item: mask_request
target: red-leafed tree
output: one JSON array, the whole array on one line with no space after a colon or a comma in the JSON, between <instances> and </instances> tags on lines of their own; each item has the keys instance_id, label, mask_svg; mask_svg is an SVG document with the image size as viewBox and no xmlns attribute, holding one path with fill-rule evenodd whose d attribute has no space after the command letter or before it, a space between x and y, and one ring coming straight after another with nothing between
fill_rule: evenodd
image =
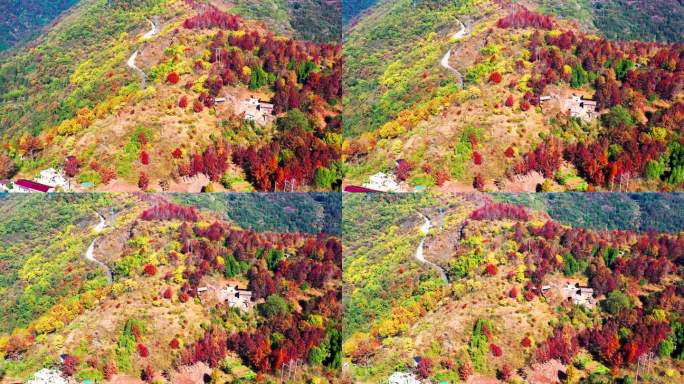
<instances>
[{"instance_id":1,"label":"red-leafed tree","mask_svg":"<svg viewBox=\"0 0 684 384\"><path fill-rule=\"evenodd\" d=\"M79 363L79 361L78 357L68 354L64 356L63 363L61 369L62 373L63 373L67 376L71 376L75 373Z\"/></svg>"},{"instance_id":2,"label":"red-leafed tree","mask_svg":"<svg viewBox=\"0 0 684 384\"><path fill-rule=\"evenodd\" d=\"M149 155L146 151L142 150L140 154L140 162L144 165L148 165L150 160Z\"/></svg>"},{"instance_id":3,"label":"red-leafed tree","mask_svg":"<svg viewBox=\"0 0 684 384\"><path fill-rule=\"evenodd\" d=\"M139 176L138 185L138 187L142 190L146 190L149 186L149 178L146 172L141 172Z\"/></svg>"},{"instance_id":4,"label":"red-leafed tree","mask_svg":"<svg viewBox=\"0 0 684 384\"><path fill-rule=\"evenodd\" d=\"M65 174L69 177L73 177L78 173L80 166L81 165L79 160L74 156L68 156L66 159L64 167Z\"/></svg>"},{"instance_id":5,"label":"red-leafed tree","mask_svg":"<svg viewBox=\"0 0 684 384\"><path fill-rule=\"evenodd\" d=\"M479 152L475 151L474 151L472 156L473 162L476 165L481 165L482 163L482 156Z\"/></svg>"},{"instance_id":6,"label":"red-leafed tree","mask_svg":"<svg viewBox=\"0 0 684 384\"><path fill-rule=\"evenodd\" d=\"M484 180L481 174L477 173L479 174L476 174L473 180L473 188L477 189L479 191L483 191L484 189Z\"/></svg>"},{"instance_id":7,"label":"red-leafed tree","mask_svg":"<svg viewBox=\"0 0 684 384\"><path fill-rule=\"evenodd\" d=\"M470 218L474 220L496 220L507 219L527 221L529 217L528 213L524 206L505 203L486 203L484 206L475 210L471 213Z\"/></svg>"},{"instance_id":8,"label":"red-leafed tree","mask_svg":"<svg viewBox=\"0 0 684 384\"><path fill-rule=\"evenodd\" d=\"M166 80L167 82L174 85L178 83L180 79L180 76L175 72L171 72L167 75Z\"/></svg>"},{"instance_id":9,"label":"red-leafed tree","mask_svg":"<svg viewBox=\"0 0 684 384\"><path fill-rule=\"evenodd\" d=\"M411 164L406 160L400 159L401 160L397 160L397 164L395 173L397 177L397 179L401 181L405 181L408 177L413 168Z\"/></svg>"},{"instance_id":10,"label":"red-leafed tree","mask_svg":"<svg viewBox=\"0 0 684 384\"><path fill-rule=\"evenodd\" d=\"M172 153L172 157L175 159L179 159L182 158L182 153L181 149L177 147L177 149L176 147Z\"/></svg>"},{"instance_id":11,"label":"red-leafed tree","mask_svg":"<svg viewBox=\"0 0 684 384\"><path fill-rule=\"evenodd\" d=\"M416 368L416 372L417 372L419 377L426 379L431 376L433 368L433 364L432 360L426 357L422 357L418 363L418 364Z\"/></svg>"},{"instance_id":12,"label":"red-leafed tree","mask_svg":"<svg viewBox=\"0 0 684 384\"><path fill-rule=\"evenodd\" d=\"M156 275L157 271L157 267L152 264L146 264L143 269L144 273L149 276L153 276Z\"/></svg>"},{"instance_id":13,"label":"red-leafed tree","mask_svg":"<svg viewBox=\"0 0 684 384\"><path fill-rule=\"evenodd\" d=\"M518 7L517 11L508 15L498 20L496 24L498 28L523 28L532 27L541 29L552 30L555 26L555 21L553 17L530 11L523 7Z\"/></svg>"},{"instance_id":14,"label":"red-leafed tree","mask_svg":"<svg viewBox=\"0 0 684 384\"><path fill-rule=\"evenodd\" d=\"M149 350L144 344L140 343L137 345L137 349L139 356L145 358L149 356Z\"/></svg>"},{"instance_id":15,"label":"red-leafed tree","mask_svg":"<svg viewBox=\"0 0 684 384\"><path fill-rule=\"evenodd\" d=\"M179 108L186 108L188 105L188 97L185 95L184 95L179 98L178 105Z\"/></svg>"},{"instance_id":16,"label":"red-leafed tree","mask_svg":"<svg viewBox=\"0 0 684 384\"><path fill-rule=\"evenodd\" d=\"M492 72L489 77L489 82L496 84L499 84L502 80L502 75L498 72L494 71L496 72Z\"/></svg>"}]
</instances>

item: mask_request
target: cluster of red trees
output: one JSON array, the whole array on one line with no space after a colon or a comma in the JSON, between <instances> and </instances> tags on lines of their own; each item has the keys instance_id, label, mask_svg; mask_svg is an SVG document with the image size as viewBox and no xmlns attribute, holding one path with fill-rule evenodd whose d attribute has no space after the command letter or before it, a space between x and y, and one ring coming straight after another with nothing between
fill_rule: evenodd
<instances>
[{"instance_id":1,"label":"cluster of red trees","mask_svg":"<svg viewBox=\"0 0 684 384\"><path fill-rule=\"evenodd\" d=\"M556 24L555 20L552 16L544 15L529 10L524 7L520 6L516 11L498 20L496 24L498 28L525 28L532 27L542 29L550 30L554 28Z\"/></svg>"},{"instance_id":2,"label":"cluster of red trees","mask_svg":"<svg viewBox=\"0 0 684 384\"><path fill-rule=\"evenodd\" d=\"M332 282L341 280L342 247L340 240L322 235L312 236L299 233L259 233L249 230L238 230L225 223L215 222L204 228L183 223L179 229L178 238L187 257L185 263L194 267L185 269L184 276L189 281L180 289L183 294L194 296L201 277L214 270L223 271L230 266L218 262L218 256L222 256L224 260L233 259L251 266L246 274L250 281L248 288L252 291L254 299L268 298L274 294L286 299L299 298L300 313L285 308L259 317L256 329L228 335L223 329L213 328L208 329L203 338L188 346L181 354L181 362L189 365L201 360L215 368L230 350L237 352L246 363L259 372L267 372L283 368L283 364L298 359L308 359L312 348L319 348L324 341L337 353L341 342L339 336L339 321L341 314L340 293ZM324 291L322 295L303 300L295 291L304 284ZM306 321L313 313L333 322L333 327L321 328ZM272 335L276 333L285 337L274 343ZM284 257L284 249L294 253ZM326 357L322 364L333 364ZM282 254L280 258L273 258L273 254Z\"/></svg>"},{"instance_id":3,"label":"cluster of red trees","mask_svg":"<svg viewBox=\"0 0 684 384\"><path fill-rule=\"evenodd\" d=\"M629 231L598 232L581 228L566 228L550 220L539 228L516 222L511 236L519 245L519 252L526 254L526 262L535 266L534 271L528 270L527 275L534 285L526 288L533 293L538 291L545 275L554 269L559 270L564 266L555 255L571 255L574 259L588 261L589 265L586 271L590 285L598 295L605 294L618 288L622 278L628 277L638 281L643 278L652 283L660 283L668 274L676 273L675 262L684 256L684 235L654 234L656 233L639 234ZM608 266L605 261L603 255L610 251L616 255ZM621 247L630 247L629 251L622 255L615 252Z\"/></svg>"},{"instance_id":4,"label":"cluster of red trees","mask_svg":"<svg viewBox=\"0 0 684 384\"><path fill-rule=\"evenodd\" d=\"M202 154L198 153L191 154L189 163L180 163L178 170L180 176L189 177L202 173L208 176L211 180L215 182L219 181L228 168L229 151L226 143L217 143L207 147Z\"/></svg>"},{"instance_id":5,"label":"cluster of red trees","mask_svg":"<svg viewBox=\"0 0 684 384\"><path fill-rule=\"evenodd\" d=\"M528 213L524 206L505 203L495 203L487 202L484 206L475 210L470 214L470 218L474 220L496 220L507 219L527 221L529 217Z\"/></svg>"},{"instance_id":6,"label":"cluster of red trees","mask_svg":"<svg viewBox=\"0 0 684 384\"><path fill-rule=\"evenodd\" d=\"M149 221L156 220L179 220L195 222L199 217L197 209L191 206L181 205L168 202L164 202L156 205L143 211L140 217L143 220Z\"/></svg>"},{"instance_id":7,"label":"cluster of red trees","mask_svg":"<svg viewBox=\"0 0 684 384\"><path fill-rule=\"evenodd\" d=\"M536 171L542 174L546 177L553 177L554 174L560 167L563 160L561 144L558 140L552 139L543 142L535 149L525 154L522 159L514 167L515 173L520 174L525 174L531 171Z\"/></svg>"},{"instance_id":8,"label":"cluster of red trees","mask_svg":"<svg viewBox=\"0 0 684 384\"><path fill-rule=\"evenodd\" d=\"M543 342L542 342L535 354L536 359L542 363L552 359L558 359L565 364L570 364L572 360L579 350L579 343L577 333L573 327L568 324L555 328L553 335Z\"/></svg>"},{"instance_id":9,"label":"cluster of red trees","mask_svg":"<svg viewBox=\"0 0 684 384\"><path fill-rule=\"evenodd\" d=\"M620 316L614 316L601 326L584 330L579 336L580 345L587 348L609 366L615 369L627 365L635 364L639 357L651 351L670 334L670 325L666 322L649 319L640 307L632 310L622 312ZM618 335L621 329L630 331L630 338L622 338Z\"/></svg>"},{"instance_id":10,"label":"cluster of red trees","mask_svg":"<svg viewBox=\"0 0 684 384\"><path fill-rule=\"evenodd\" d=\"M329 167L332 162L339 159L338 147L329 145L312 133L301 129L295 129L281 134L270 143L262 146L253 145L246 148L240 148L233 151L233 161L244 169L248 179L258 190L267 191L275 189L282 190L287 182L293 182L297 185L311 184L314 180L317 168ZM283 153L291 154L290 158L284 157Z\"/></svg>"},{"instance_id":11,"label":"cluster of red trees","mask_svg":"<svg viewBox=\"0 0 684 384\"><path fill-rule=\"evenodd\" d=\"M209 60L212 64L205 85L209 93L200 95L193 105L194 112L202 112L205 107L211 107L224 86L242 83L254 88L272 85L274 113L279 114L298 108L312 121L325 121L324 127L317 124L313 131L278 131L270 143L260 143L233 150L233 161L244 168L249 180L259 190L282 189L289 181L299 185L312 183L317 169L328 166L330 162L339 158L337 146L328 144L323 140L329 132L339 132L341 128L340 118L329 117L328 104L342 97L342 75L341 44L320 44L277 38L271 34L263 35L256 31L248 31L244 34L227 36L220 30L209 44L211 55ZM201 169L200 155L194 154L190 164L181 164L178 172L183 176L189 176L210 171ZM187 106L187 100L181 99L178 106ZM218 169L225 167L221 156ZM215 181L221 176L209 176ZM201 66L195 71L204 70Z\"/></svg>"},{"instance_id":12,"label":"cluster of red trees","mask_svg":"<svg viewBox=\"0 0 684 384\"><path fill-rule=\"evenodd\" d=\"M197 29L218 28L235 31L240 28L241 20L239 16L226 13L210 5L204 12L189 18L183 22L183 27L187 29Z\"/></svg>"}]
</instances>

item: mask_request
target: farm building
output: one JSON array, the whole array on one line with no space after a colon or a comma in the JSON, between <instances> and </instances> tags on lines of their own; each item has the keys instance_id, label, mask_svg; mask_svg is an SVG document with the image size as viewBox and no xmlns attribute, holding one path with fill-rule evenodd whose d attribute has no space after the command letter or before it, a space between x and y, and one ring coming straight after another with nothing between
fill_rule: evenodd
<instances>
[{"instance_id":1,"label":"farm building","mask_svg":"<svg viewBox=\"0 0 684 384\"><path fill-rule=\"evenodd\" d=\"M60 170L53 168L47 168L49 169L42 170L39 177L35 179L36 182L57 188L58 187L62 188L63 191L68 191L70 188L70 184L68 179L62 170Z\"/></svg>"},{"instance_id":2,"label":"farm building","mask_svg":"<svg viewBox=\"0 0 684 384\"><path fill-rule=\"evenodd\" d=\"M597 115L597 103L595 100L586 98L573 94L570 99L566 99L565 104L567 110L569 110L571 116L584 120L589 121L593 120Z\"/></svg>"},{"instance_id":3,"label":"farm building","mask_svg":"<svg viewBox=\"0 0 684 384\"><path fill-rule=\"evenodd\" d=\"M388 384L420 384L421 382L416 375L412 373L400 372L394 372L388 379Z\"/></svg>"},{"instance_id":4,"label":"farm building","mask_svg":"<svg viewBox=\"0 0 684 384\"><path fill-rule=\"evenodd\" d=\"M561 290L563 298L566 300L570 299L574 304L579 305L584 305L590 307L594 306L597 301L594 295L594 290L589 287L581 287L578 283L574 284L568 283Z\"/></svg>"},{"instance_id":5,"label":"farm building","mask_svg":"<svg viewBox=\"0 0 684 384\"><path fill-rule=\"evenodd\" d=\"M248 310L252 309L254 305L253 296L252 292L248 290L237 288L239 287L230 285L218 291L218 295L219 301L228 303L229 307L234 308L238 308L244 310Z\"/></svg>"},{"instance_id":6,"label":"farm building","mask_svg":"<svg viewBox=\"0 0 684 384\"><path fill-rule=\"evenodd\" d=\"M8 192L13 193L43 193L54 192L54 187L40 183L35 181L24 179L18 179L14 181L11 189L8 188Z\"/></svg>"}]
</instances>

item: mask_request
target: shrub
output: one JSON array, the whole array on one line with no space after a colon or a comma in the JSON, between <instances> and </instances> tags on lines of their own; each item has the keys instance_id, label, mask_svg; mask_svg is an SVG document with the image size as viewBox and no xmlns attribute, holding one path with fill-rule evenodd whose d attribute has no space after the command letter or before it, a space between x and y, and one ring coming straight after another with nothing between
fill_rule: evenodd
<instances>
[{"instance_id":1,"label":"shrub","mask_svg":"<svg viewBox=\"0 0 684 384\"><path fill-rule=\"evenodd\" d=\"M181 159L182 157L182 153L181 149L177 147L177 149L176 147L172 153L172 157L175 159Z\"/></svg>"},{"instance_id":2,"label":"shrub","mask_svg":"<svg viewBox=\"0 0 684 384\"><path fill-rule=\"evenodd\" d=\"M508 158L513 158L515 154L514 149L510 146L505 150L504 155Z\"/></svg>"},{"instance_id":3,"label":"shrub","mask_svg":"<svg viewBox=\"0 0 684 384\"><path fill-rule=\"evenodd\" d=\"M404 160L398 160L397 162L396 173L395 171L397 178L401 181L405 181L408 177L412 169L412 166L408 161Z\"/></svg>"},{"instance_id":4,"label":"shrub","mask_svg":"<svg viewBox=\"0 0 684 384\"><path fill-rule=\"evenodd\" d=\"M144 344L140 343L137 345L137 349L139 356L145 358L149 356L149 350Z\"/></svg>"},{"instance_id":5,"label":"shrub","mask_svg":"<svg viewBox=\"0 0 684 384\"><path fill-rule=\"evenodd\" d=\"M16 174L17 168L13 160L8 156L0 153L0 179L10 179Z\"/></svg>"},{"instance_id":6,"label":"shrub","mask_svg":"<svg viewBox=\"0 0 684 384\"><path fill-rule=\"evenodd\" d=\"M499 84L502 80L502 75L498 72L492 72L489 77L489 82L496 84Z\"/></svg>"},{"instance_id":7,"label":"shrub","mask_svg":"<svg viewBox=\"0 0 684 384\"><path fill-rule=\"evenodd\" d=\"M112 379L113 376L118 373L118 370L115 364L111 361L110 360L103 368L103 375L104 379L108 380Z\"/></svg>"},{"instance_id":8,"label":"shrub","mask_svg":"<svg viewBox=\"0 0 684 384\"><path fill-rule=\"evenodd\" d=\"M178 339L179 338L174 338L170 341L169 346L169 347L173 349L177 349L180 347L180 343Z\"/></svg>"},{"instance_id":9,"label":"shrub","mask_svg":"<svg viewBox=\"0 0 684 384\"><path fill-rule=\"evenodd\" d=\"M157 267L151 264L146 264L143 270L145 274L149 276L154 276L157 272Z\"/></svg>"},{"instance_id":10,"label":"shrub","mask_svg":"<svg viewBox=\"0 0 684 384\"><path fill-rule=\"evenodd\" d=\"M465 362L459 367L458 371L459 377L462 381L466 381L473 373L473 367L471 363L469 362Z\"/></svg>"},{"instance_id":11,"label":"shrub","mask_svg":"<svg viewBox=\"0 0 684 384\"><path fill-rule=\"evenodd\" d=\"M193 104L193 108L194 112L199 113L203 111L204 107L203 103L199 101L195 101Z\"/></svg>"},{"instance_id":12,"label":"shrub","mask_svg":"<svg viewBox=\"0 0 684 384\"><path fill-rule=\"evenodd\" d=\"M422 357L419 362L417 366L416 370L419 376L424 379L428 378L432 373L433 364L431 359L430 359L426 357Z\"/></svg>"},{"instance_id":13,"label":"shrub","mask_svg":"<svg viewBox=\"0 0 684 384\"><path fill-rule=\"evenodd\" d=\"M510 380L512 376L513 372L511 368L506 364L497 370L497 374L496 375L499 380L506 381Z\"/></svg>"},{"instance_id":14,"label":"shrub","mask_svg":"<svg viewBox=\"0 0 684 384\"><path fill-rule=\"evenodd\" d=\"M504 104L506 107L512 107L514 103L514 99L512 95L509 95L505 101Z\"/></svg>"},{"instance_id":15,"label":"shrub","mask_svg":"<svg viewBox=\"0 0 684 384\"><path fill-rule=\"evenodd\" d=\"M178 107L182 108L186 108L188 105L188 99L186 95L182 95L184 96L181 96L178 103Z\"/></svg>"},{"instance_id":16,"label":"shrub","mask_svg":"<svg viewBox=\"0 0 684 384\"><path fill-rule=\"evenodd\" d=\"M517 287L514 286L509 292L509 297L514 299L518 297L518 292L519 294Z\"/></svg>"},{"instance_id":17,"label":"shrub","mask_svg":"<svg viewBox=\"0 0 684 384\"><path fill-rule=\"evenodd\" d=\"M531 104L529 102L525 100L520 105L520 109L523 111L527 111L531 108Z\"/></svg>"},{"instance_id":18,"label":"shrub","mask_svg":"<svg viewBox=\"0 0 684 384\"><path fill-rule=\"evenodd\" d=\"M187 293L183 292L179 295L179 301L183 303L187 302L190 298L190 297Z\"/></svg>"},{"instance_id":19,"label":"shrub","mask_svg":"<svg viewBox=\"0 0 684 384\"><path fill-rule=\"evenodd\" d=\"M141 151L140 156L140 162L144 165L148 165L150 160L149 159L149 154L145 151Z\"/></svg>"},{"instance_id":20,"label":"shrub","mask_svg":"<svg viewBox=\"0 0 684 384\"><path fill-rule=\"evenodd\" d=\"M146 190L149 186L149 178L147 174L145 172L141 172L139 178L138 183L138 187L142 190Z\"/></svg>"},{"instance_id":21,"label":"shrub","mask_svg":"<svg viewBox=\"0 0 684 384\"><path fill-rule=\"evenodd\" d=\"M476 174L473 180L473 187L479 191L483 191L484 189L484 180L480 173Z\"/></svg>"},{"instance_id":22,"label":"shrub","mask_svg":"<svg viewBox=\"0 0 684 384\"><path fill-rule=\"evenodd\" d=\"M481 165L482 163L482 157L480 153L476 151L474 152L473 153L473 163L476 165Z\"/></svg>"},{"instance_id":23,"label":"shrub","mask_svg":"<svg viewBox=\"0 0 684 384\"><path fill-rule=\"evenodd\" d=\"M166 299L171 299L173 296L173 291L171 287L167 287L163 293L163 297Z\"/></svg>"},{"instance_id":24,"label":"shrub","mask_svg":"<svg viewBox=\"0 0 684 384\"><path fill-rule=\"evenodd\" d=\"M493 276L497 274L497 269L495 265L490 263L490 264L487 265L485 269L486 274L490 276Z\"/></svg>"},{"instance_id":25,"label":"shrub","mask_svg":"<svg viewBox=\"0 0 684 384\"><path fill-rule=\"evenodd\" d=\"M532 344L532 340L527 336L526 336L520 341L520 345L521 345L526 348L529 348Z\"/></svg>"},{"instance_id":26,"label":"shrub","mask_svg":"<svg viewBox=\"0 0 684 384\"><path fill-rule=\"evenodd\" d=\"M174 85L178 83L180 79L179 75L175 72L171 72L167 75L166 80L167 82Z\"/></svg>"},{"instance_id":27,"label":"shrub","mask_svg":"<svg viewBox=\"0 0 684 384\"><path fill-rule=\"evenodd\" d=\"M66 376L72 376L76 371L79 361L78 357L67 354L64 358L64 359L61 370Z\"/></svg>"},{"instance_id":28,"label":"shrub","mask_svg":"<svg viewBox=\"0 0 684 384\"><path fill-rule=\"evenodd\" d=\"M493 356L498 357L502 356L503 353L501 347L493 343L491 343L490 346L490 350Z\"/></svg>"}]
</instances>

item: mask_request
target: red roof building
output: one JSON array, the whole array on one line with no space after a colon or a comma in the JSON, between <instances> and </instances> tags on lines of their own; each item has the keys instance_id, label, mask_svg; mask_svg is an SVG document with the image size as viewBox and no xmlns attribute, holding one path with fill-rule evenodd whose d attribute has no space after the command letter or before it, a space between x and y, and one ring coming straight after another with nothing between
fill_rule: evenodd
<instances>
[{"instance_id":1,"label":"red roof building","mask_svg":"<svg viewBox=\"0 0 684 384\"><path fill-rule=\"evenodd\" d=\"M15 185L20 187L31 192L39 192L46 193L52 191L53 187L39 183L34 181L23 179L17 179L14 183Z\"/></svg>"},{"instance_id":2,"label":"red roof building","mask_svg":"<svg viewBox=\"0 0 684 384\"><path fill-rule=\"evenodd\" d=\"M347 186L344 188L344 192L353 193L363 193L378 192L382 192L380 191L363 187L359 186L349 185L351 186Z\"/></svg>"}]
</instances>

